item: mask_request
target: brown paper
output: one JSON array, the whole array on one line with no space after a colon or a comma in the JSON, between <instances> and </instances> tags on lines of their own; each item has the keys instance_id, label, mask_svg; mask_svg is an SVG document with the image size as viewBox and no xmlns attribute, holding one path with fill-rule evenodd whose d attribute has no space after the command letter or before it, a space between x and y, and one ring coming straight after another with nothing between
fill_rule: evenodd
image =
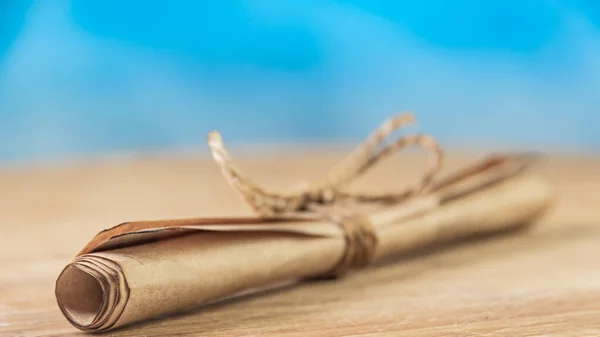
<instances>
[{"instance_id":1,"label":"brown paper","mask_svg":"<svg viewBox=\"0 0 600 337\"><path fill-rule=\"evenodd\" d=\"M71 324L84 331L103 331L222 298L246 291L288 281L301 280L325 274L335 266L345 252L344 233L333 223L289 218L268 221L256 218L218 218L214 219L189 219L125 223L99 233L62 272L56 283L56 297L60 309ZM377 233L378 243L375 253L375 261L435 244L476 235L517 228L530 222L550 204L551 193L547 182L526 170L529 157L510 156L491 158L439 181L428 195L371 214L370 219Z\"/></svg>"}]
</instances>

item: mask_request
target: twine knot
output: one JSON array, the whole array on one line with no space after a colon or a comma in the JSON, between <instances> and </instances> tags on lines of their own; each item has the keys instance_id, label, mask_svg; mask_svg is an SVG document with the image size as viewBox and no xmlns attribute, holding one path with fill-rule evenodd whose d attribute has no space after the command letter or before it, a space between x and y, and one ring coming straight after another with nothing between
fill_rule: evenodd
<instances>
[{"instance_id":1,"label":"twine knot","mask_svg":"<svg viewBox=\"0 0 600 337\"><path fill-rule=\"evenodd\" d=\"M257 215L266 218L289 216L317 219L325 219L338 225L344 232L346 243L346 249L338 264L325 276L339 277L351 269L365 266L372 260L377 243L377 236L367 215L348 205L374 204L387 205L400 203L410 198L427 192L435 176L441 169L443 156L443 152L434 138L422 133L406 135L387 144L383 144L395 130L415 122L415 117L410 113L397 115L386 121L378 128L359 146L337 165L330 170L323 181L312 185L300 192L290 193L277 193L266 191L240 172L234 163L225 147L221 136L216 130L208 133L208 144L215 160L227 180ZM379 194L355 193L344 190L343 187L358 178L380 161L394 153L409 146L418 146L430 152L429 164L421 180L416 186L405 191Z\"/></svg>"}]
</instances>

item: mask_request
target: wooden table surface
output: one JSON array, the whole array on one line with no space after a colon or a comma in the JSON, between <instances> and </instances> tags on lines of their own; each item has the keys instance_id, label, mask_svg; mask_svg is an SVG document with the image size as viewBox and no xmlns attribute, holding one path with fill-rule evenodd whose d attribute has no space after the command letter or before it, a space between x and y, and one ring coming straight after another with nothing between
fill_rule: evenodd
<instances>
[{"instance_id":1,"label":"wooden table surface","mask_svg":"<svg viewBox=\"0 0 600 337\"><path fill-rule=\"evenodd\" d=\"M555 207L535 226L526 231L452 246L439 251L398 259L395 263L373 266L336 281L307 283L197 308L184 313L145 322L110 332L109 336L430 336L600 336L600 158L559 156L548 158L537 170L553 183L558 197ZM80 248L98 231L124 221L131 220L202 216L251 214L224 181L207 153L194 156L144 157L15 169L4 169L0 174L0 336L78 336L85 335L68 324L55 304L54 283L58 274ZM297 184L299 180L318 178L320 173L341 158L338 152L322 151L296 151L292 154L242 156L239 164L266 186L280 189ZM365 188L396 188L415 179L424 160L401 154L378 167L356 185ZM467 163L475 157L450 153L447 165L450 169Z\"/></svg>"}]
</instances>

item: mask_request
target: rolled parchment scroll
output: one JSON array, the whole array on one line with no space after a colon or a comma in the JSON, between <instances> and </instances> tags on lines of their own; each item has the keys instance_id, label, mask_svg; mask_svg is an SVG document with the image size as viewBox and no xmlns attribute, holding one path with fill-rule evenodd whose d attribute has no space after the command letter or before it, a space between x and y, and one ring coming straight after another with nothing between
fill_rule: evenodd
<instances>
[{"instance_id":1,"label":"rolled parchment scroll","mask_svg":"<svg viewBox=\"0 0 600 337\"><path fill-rule=\"evenodd\" d=\"M104 331L135 322L177 311L246 291L285 281L310 279L328 273L345 254L346 244L344 232L335 224L325 220L282 217L268 219L248 218L189 219L125 223L102 232L92 239L58 277L55 291L59 308L72 326L85 331ZM373 261L462 238L519 228L535 220L551 202L552 194L548 184L528 168L528 156L499 156L490 158L435 182L429 193L379 210L368 215L378 239Z\"/></svg>"}]
</instances>

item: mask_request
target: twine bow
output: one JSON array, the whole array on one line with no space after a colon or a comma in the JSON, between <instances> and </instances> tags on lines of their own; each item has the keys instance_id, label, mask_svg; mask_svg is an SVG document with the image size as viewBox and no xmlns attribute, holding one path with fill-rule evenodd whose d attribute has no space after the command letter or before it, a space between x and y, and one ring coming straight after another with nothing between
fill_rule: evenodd
<instances>
[{"instance_id":1,"label":"twine bow","mask_svg":"<svg viewBox=\"0 0 600 337\"><path fill-rule=\"evenodd\" d=\"M406 135L386 144L387 140L395 130L416 122L415 116L409 112L395 116L384 122L359 146L337 165L330 170L323 181L311 185L299 192L277 193L264 190L241 172L234 163L225 147L220 133L213 131L208 134L208 143L214 159L228 182L254 211L259 216L266 218L289 216L327 219L336 223L344 230L347 246L344 256L328 275L339 276L352 267L364 266L371 260L377 240L374 230L367 216L347 207L340 207L350 204L396 204L416 196L427 192L435 176L441 169L443 156L443 152L434 138L426 134L421 133ZM343 189L350 183L361 176L380 161L409 146L418 146L430 152L429 164L421 180L416 186L405 191L378 194L354 193Z\"/></svg>"}]
</instances>

